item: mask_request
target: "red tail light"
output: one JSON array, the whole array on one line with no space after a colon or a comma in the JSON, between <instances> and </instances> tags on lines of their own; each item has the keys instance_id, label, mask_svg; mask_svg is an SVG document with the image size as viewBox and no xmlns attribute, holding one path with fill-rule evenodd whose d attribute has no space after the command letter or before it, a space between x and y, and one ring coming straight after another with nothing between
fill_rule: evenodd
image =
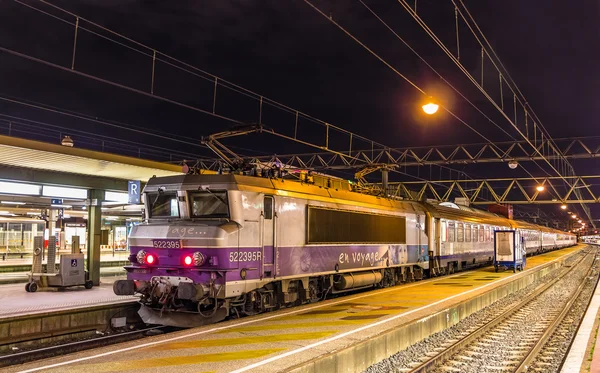
<instances>
[{"instance_id":1,"label":"red tail light","mask_svg":"<svg viewBox=\"0 0 600 373\"><path fill-rule=\"evenodd\" d=\"M156 259L153 254L148 254L145 258L146 263L149 264L154 264L156 260Z\"/></svg>"},{"instance_id":2,"label":"red tail light","mask_svg":"<svg viewBox=\"0 0 600 373\"><path fill-rule=\"evenodd\" d=\"M185 265L189 265L188 266L192 264L193 262L193 258L190 256L185 256L184 261Z\"/></svg>"}]
</instances>

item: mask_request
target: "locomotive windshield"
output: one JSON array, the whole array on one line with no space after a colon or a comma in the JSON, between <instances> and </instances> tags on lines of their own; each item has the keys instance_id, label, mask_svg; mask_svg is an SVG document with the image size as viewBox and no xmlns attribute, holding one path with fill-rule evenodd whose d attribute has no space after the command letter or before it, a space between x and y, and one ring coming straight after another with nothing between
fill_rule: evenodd
<instances>
[{"instance_id":1,"label":"locomotive windshield","mask_svg":"<svg viewBox=\"0 0 600 373\"><path fill-rule=\"evenodd\" d=\"M192 193L190 197L191 203L191 218L229 218L229 211L227 199L227 191L210 191L205 191Z\"/></svg>"},{"instance_id":2,"label":"locomotive windshield","mask_svg":"<svg viewBox=\"0 0 600 373\"><path fill-rule=\"evenodd\" d=\"M179 217L179 212L177 196L175 192L162 192L160 193L149 193L148 195L150 218L158 218Z\"/></svg>"}]
</instances>

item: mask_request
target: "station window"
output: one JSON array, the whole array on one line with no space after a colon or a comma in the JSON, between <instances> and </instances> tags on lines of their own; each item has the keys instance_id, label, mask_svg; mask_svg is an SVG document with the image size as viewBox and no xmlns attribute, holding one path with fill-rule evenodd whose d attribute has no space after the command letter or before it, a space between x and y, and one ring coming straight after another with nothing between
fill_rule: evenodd
<instances>
[{"instance_id":1,"label":"station window","mask_svg":"<svg viewBox=\"0 0 600 373\"><path fill-rule=\"evenodd\" d=\"M457 242L463 242L464 240L464 227L463 223L458 223L457 226Z\"/></svg>"},{"instance_id":2,"label":"station window","mask_svg":"<svg viewBox=\"0 0 600 373\"><path fill-rule=\"evenodd\" d=\"M465 240L466 242L470 242L471 241L472 233L471 229L472 229L471 225L469 224L465 224Z\"/></svg>"},{"instance_id":3,"label":"station window","mask_svg":"<svg viewBox=\"0 0 600 373\"><path fill-rule=\"evenodd\" d=\"M448 222L448 242L454 242L456 241L456 237L455 224L454 222Z\"/></svg>"}]
</instances>

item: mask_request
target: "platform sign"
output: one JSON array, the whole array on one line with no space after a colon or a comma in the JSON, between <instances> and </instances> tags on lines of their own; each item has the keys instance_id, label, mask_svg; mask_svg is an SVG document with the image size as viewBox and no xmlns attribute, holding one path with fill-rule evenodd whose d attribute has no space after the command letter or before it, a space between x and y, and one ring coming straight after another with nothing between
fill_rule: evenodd
<instances>
[{"instance_id":1,"label":"platform sign","mask_svg":"<svg viewBox=\"0 0 600 373\"><path fill-rule=\"evenodd\" d=\"M139 180L137 181L128 181L128 203L131 204L139 204L140 202L140 182Z\"/></svg>"},{"instance_id":2,"label":"platform sign","mask_svg":"<svg viewBox=\"0 0 600 373\"><path fill-rule=\"evenodd\" d=\"M63 200L61 199L51 199L51 204L54 205L61 205L63 204Z\"/></svg>"}]
</instances>

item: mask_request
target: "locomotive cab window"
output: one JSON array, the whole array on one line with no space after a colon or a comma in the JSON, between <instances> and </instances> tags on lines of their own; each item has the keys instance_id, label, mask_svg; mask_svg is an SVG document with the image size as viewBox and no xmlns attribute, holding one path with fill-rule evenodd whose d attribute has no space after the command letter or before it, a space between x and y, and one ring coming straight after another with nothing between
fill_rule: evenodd
<instances>
[{"instance_id":1,"label":"locomotive cab window","mask_svg":"<svg viewBox=\"0 0 600 373\"><path fill-rule=\"evenodd\" d=\"M203 191L201 192L195 192L190 194L191 214L190 214L192 218L229 218L229 209L227 195L227 191Z\"/></svg>"},{"instance_id":2,"label":"locomotive cab window","mask_svg":"<svg viewBox=\"0 0 600 373\"><path fill-rule=\"evenodd\" d=\"M177 196L175 192L161 192L157 193L147 193L147 199L149 207L150 218L160 218L179 217L179 208L178 203Z\"/></svg>"}]
</instances>

